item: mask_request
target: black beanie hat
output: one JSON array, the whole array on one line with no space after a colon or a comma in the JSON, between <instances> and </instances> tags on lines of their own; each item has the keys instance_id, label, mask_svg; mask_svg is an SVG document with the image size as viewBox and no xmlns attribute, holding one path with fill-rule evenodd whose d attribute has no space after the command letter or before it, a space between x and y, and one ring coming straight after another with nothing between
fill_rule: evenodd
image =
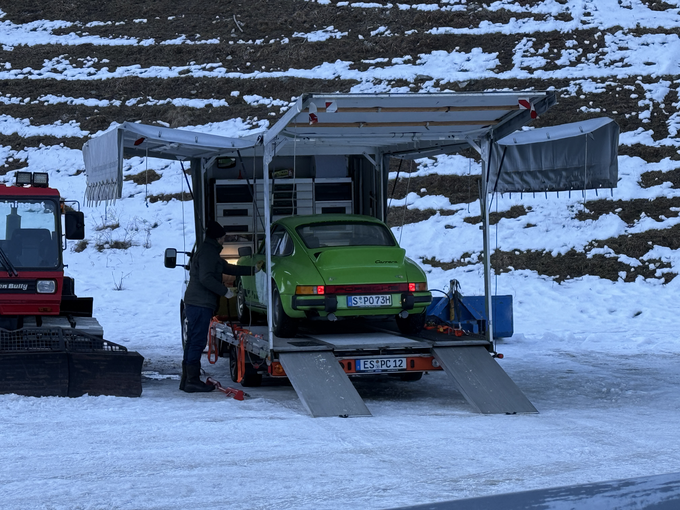
<instances>
[{"instance_id":1,"label":"black beanie hat","mask_svg":"<svg viewBox=\"0 0 680 510\"><path fill-rule=\"evenodd\" d=\"M213 239L217 239L221 237L225 234L225 230L222 225L215 221L209 221L207 225L206 236Z\"/></svg>"}]
</instances>

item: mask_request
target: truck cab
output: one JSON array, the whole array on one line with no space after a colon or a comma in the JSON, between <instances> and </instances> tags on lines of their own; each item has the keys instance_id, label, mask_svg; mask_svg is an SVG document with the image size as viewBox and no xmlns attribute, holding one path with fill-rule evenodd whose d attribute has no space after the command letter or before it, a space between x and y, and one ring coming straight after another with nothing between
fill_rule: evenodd
<instances>
[{"instance_id":1,"label":"truck cab","mask_svg":"<svg viewBox=\"0 0 680 510\"><path fill-rule=\"evenodd\" d=\"M75 298L72 279L64 276L62 231L67 239L84 239L83 213L78 211L65 211L65 203L57 190L49 187L47 173L17 172L15 186L0 185L0 328L14 330L23 327L25 317L35 317L36 325L40 325L42 316L77 315L91 316L91 298ZM62 216L64 216L65 229L62 229Z\"/></svg>"}]
</instances>

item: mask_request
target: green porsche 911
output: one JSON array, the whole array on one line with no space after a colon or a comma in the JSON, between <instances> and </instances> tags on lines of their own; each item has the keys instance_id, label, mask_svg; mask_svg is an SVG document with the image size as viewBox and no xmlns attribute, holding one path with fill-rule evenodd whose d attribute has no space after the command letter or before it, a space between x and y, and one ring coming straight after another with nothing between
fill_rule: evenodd
<instances>
[{"instance_id":1,"label":"green porsche 911","mask_svg":"<svg viewBox=\"0 0 680 510\"><path fill-rule=\"evenodd\" d=\"M399 247L391 231L383 222L368 216L337 214L285 217L273 223L271 232L272 266L273 324L274 334L279 337L295 336L300 319L323 319L334 321L340 318L361 317L395 317L400 331L408 335L415 335L423 328L426 308L431 301L425 273L417 264L405 256L405 250ZM266 271L260 271L251 276L241 277L238 283L237 299L239 319L248 323L250 312L263 314L267 312ZM263 244L254 256L249 248L242 249L238 265L254 265L265 258L265 248Z\"/></svg>"}]
</instances>

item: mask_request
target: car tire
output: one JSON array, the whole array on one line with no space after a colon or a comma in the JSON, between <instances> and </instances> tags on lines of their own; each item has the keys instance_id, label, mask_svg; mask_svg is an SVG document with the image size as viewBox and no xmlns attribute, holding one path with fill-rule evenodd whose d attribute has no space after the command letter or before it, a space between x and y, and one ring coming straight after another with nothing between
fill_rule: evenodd
<instances>
[{"instance_id":1,"label":"car tire","mask_svg":"<svg viewBox=\"0 0 680 510\"><path fill-rule=\"evenodd\" d=\"M239 321L243 324L250 324L252 321L252 313L249 307L245 303L245 290L241 280L239 280L237 287L236 299L237 317Z\"/></svg>"},{"instance_id":2,"label":"car tire","mask_svg":"<svg viewBox=\"0 0 680 510\"><path fill-rule=\"evenodd\" d=\"M273 289L273 332L275 336L282 338L289 338L294 337L297 332L298 326L298 320L290 317L284 311L281 297L277 287L274 284Z\"/></svg>"},{"instance_id":3,"label":"car tire","mask_svg":"<svg viewBox=\"0 0 680 510\"><path fill-rule=\"evenodd\" d=\"M397 327L402 334L408 336L416 336L424 329L425 321L425 312L418 314L409 314L406 318L396 317Z\"/></svg>"},{"instance_id":4,"label":"car tire","mask_svg":"<svg viewBox=\"0 0 680 510\"><path fill-rule=\"evenodd\" d=\"M245 365L245 373L243 379L240 384L244 387L259 387L262 382L262 374L257 373L250 363L246 362ZM230 376L233 382L238 383L238 349L234 346L229 346L229 362Z\"/></svg>"}]
</instances>

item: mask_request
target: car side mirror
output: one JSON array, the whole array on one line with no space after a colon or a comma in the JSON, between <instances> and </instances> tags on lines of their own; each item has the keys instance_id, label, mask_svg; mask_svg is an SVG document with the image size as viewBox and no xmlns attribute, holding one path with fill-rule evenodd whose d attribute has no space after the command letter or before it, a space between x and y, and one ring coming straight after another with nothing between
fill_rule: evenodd
<instances>
[{"instance_id":1,"label":"car side mirror","mask_svg":"<svg viewBox=\"0 0 680 510\"><path fill-rule=\"evenodd\" d=\"M167 268L175 268L177 265L177 250L173 248L166 248L164 255L164 266Z\"/></svg>"},{"instance_id":2,"label":"car side mirror","mask_svg":"<svg viewBox=\"0 0 680 510\"><path fill-rule=\"evenodd\" d=\"M251 256L252 254L252 247L248 246L243 246L245 247L239 247L238 249L238 253L239 257L244 257Z\"/></svg>"},{"instance_id":3,"label":"car side mirror","mask_svg":"<svg viewBox=\"0 0 680 510\"><path fill-rule=\"evenodd\" d=\"M81 211L67 211L64 213L65 225L65 238L71 240L82 240L85 236L85 228L84 213Z\"/></svg>"}]
</instances>

